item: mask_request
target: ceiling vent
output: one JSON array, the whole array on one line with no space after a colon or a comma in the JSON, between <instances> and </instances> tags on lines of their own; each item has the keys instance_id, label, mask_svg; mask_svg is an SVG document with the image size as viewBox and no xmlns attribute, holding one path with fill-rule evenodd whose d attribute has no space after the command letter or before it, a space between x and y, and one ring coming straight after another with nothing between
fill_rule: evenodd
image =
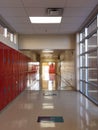
<instances>
[{"instance_id":1,"label":"ceiling vent","mask_svg":"<svg viewBox=\"0 0 98 130\"><path fill-rule=\"evenodd\" d=\"M61 16L63 12L63 8L48 8L47 11L48 16Z\"/></svg>"}]
</instances>

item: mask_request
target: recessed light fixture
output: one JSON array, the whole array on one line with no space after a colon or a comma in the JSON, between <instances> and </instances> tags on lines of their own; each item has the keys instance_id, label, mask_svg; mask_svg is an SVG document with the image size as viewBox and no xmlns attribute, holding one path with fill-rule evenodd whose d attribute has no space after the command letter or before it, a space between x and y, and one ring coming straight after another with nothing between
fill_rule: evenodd
<instances>
[{"instance_id":1,"label":"recessed light fixture","mask_svg":"<svg viewBox=\"0 0 98 130\"><path fill-rule=\"evenodd\" d=\"M45 53L53 53L53 50L46 49L41 52Z\"/></svg>"},{"instance_id":2,"label":"recessed light fixture","mask_svg":"<svg viewBox=\"0 0 98 130\"><path fill-rule=\"evenodd\" d=\"M45 24L43 23L48 24L57 23L61 23L62 16L61 18L61 16L59 17L29 17L31 22L31 23L36 24Z\"/></svg>"}]
</instances>

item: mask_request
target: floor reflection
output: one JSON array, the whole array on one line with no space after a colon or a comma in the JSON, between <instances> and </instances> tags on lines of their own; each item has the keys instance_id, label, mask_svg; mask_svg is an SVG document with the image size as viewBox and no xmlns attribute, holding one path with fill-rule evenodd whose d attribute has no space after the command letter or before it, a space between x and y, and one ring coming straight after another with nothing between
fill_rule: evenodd
<instances>
[{"instance_id":1,"label":"floor reflection","mask_svg":"<svg viewBox=\"0 0 98 130\"><path fill-rule=\"evenodd\" d=\"M44 121L40 123L40 127L45 128L50 128L48 127L52 128L55 127L55 123L53 122L48 122Z\"/></svg>"},{"instance_id":2,"label":"floor reflection","mask_svg":"<svg viewBox=\"0 0 98 130\"><path fill-rule=\"evenodd\" d=\"M86 129L87 130L92 129L96 129L97 123L96 118L92 118L92 109L94 112L94 108L93 110L92 106L90 106L89 101L86 97L85 99L83 95L80 95L80 118L81 122L80 123L81 129Z\"/></svg>"},{"instance_id":3,"label":"floor reflection","mask_svg":"<svg viewBox=\"0 0 98 130\"><path fill-rule=\"evenodd\" d=\"M42 109L50 109L48 110L53 109L54 109L54 104L52 103L43 103L42 105Z\"/></svg>"},{"instance_id":4,"label":"floor reflection","mask_svg":"<svg viewBox=\"0 0 98 130\"><path fill-rule=\"evenodd\" d=\"M45 74L41 76L38 74L30 74L28 75L27 90L50 90L48 91L55 90L73 90L73 88L69 85L68 84L68 83L61 79L61 77L55 74L46 74L48 73Z\"/></svg>"},{"instance_id":5,"label":"floor reflection","mask_svg":"<svg viewBox=\"0 0 98 130\"><path fill-rule=\"evenodd\" d=\"M88 100L85 96L78 92L74 91L50 91L46 90L48 91L25 91L16 99L5 109L0 113L0 129L3 130L32 130L40 130L45 129L50 130L48 129L59 130L98 130L98 106L97 106ZM54 96L52 95L53 93L54 95Z\"/></svg>"}]
</instances>

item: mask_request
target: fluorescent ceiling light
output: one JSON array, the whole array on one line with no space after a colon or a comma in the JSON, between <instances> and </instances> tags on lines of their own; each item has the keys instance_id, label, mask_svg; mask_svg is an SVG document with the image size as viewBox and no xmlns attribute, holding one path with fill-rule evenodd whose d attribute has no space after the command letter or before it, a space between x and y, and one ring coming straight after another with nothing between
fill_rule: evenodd
<instances>
[{"instance_id":1,"label":"fluorescent ceiling light","mask_svg":"<svg viewBox=\"0 0 98 130\"><path fill-rule=\"evenodd\" d=\"M53 50L51 50L45 49L47 50L43 50L42 52L47 53L53 53Z\"/></svg>"},{"instance_id":2,"label":"fluorescent ceiling light","mask_svg":"<svg viewBox=\"0 0 98 130\"><path fill-rule=\"evenodd\" d=\"M48 23L46 24L51 23L61 23L61 21L62 17L29 17L32 24L33 23L39 24L42 23L40 24L44 23Z\"/></svg>"}]
</instances>

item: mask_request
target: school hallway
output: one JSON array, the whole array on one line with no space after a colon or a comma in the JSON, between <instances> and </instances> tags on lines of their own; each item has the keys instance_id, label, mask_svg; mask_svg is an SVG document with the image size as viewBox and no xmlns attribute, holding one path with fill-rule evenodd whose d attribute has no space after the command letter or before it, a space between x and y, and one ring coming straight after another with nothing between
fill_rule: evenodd
<instances>
[{"instance_id":1,"label":"school hallway","mask_svg":"<svg viewBox=\"0 0 98 130\"><path fill-rule=\"evenodd\" d=\"M0 130L98 130L98 0L0 0Z\"/></svg>"}]
</instances>

